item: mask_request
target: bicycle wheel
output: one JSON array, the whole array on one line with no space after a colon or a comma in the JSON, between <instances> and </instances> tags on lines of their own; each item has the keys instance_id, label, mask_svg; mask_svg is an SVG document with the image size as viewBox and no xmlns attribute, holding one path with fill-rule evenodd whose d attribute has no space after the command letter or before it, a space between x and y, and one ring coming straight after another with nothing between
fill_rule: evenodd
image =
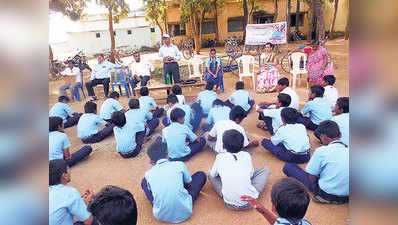
<instances>
[{"instance_id":1,"label":"bicycle wheel","mask_svg":"<svg viewBox=\"0 0 398 225\"><path fill-rule=\"evenodd\" d=\"M238 66L239 66L238 63L235 58L231 58L229 62L229 63L231 70L232 75L237 76L239 75Z\"/></svg>"},{"instance_id":2,"label":"bicycle wheel","mask_svg":"<svg viewBox=\"0 0 398 225\"><path fill-rule=\"evenodd\" d=\"M243 53L242 48L242 47L237 45L237 46L234 47L234 58L238 58L242 56Z\"/></svg>"},{"instance_id":3,"label":"bicycle wheel","mask_svg":"<svg viewBox=\"0 0 398 225\"><path fill-rule=\"evenodd\" d=\"M184 48L182 52L183 56L186 60L188 60L192 57L192 53L191 53L190 49Z\"/></svg>"},{"instance_id":4,"label":"bicycle wheel","mask_svg":"<svg viewBox=\"0 0 398 225\"><path fill-rule=\"evenodd\" d=\"M280 65L281 67L284 72L289 73L290 73L290 64L289 60L290 52L288 52L281 58Z\"/></svg>"}]
</instances>

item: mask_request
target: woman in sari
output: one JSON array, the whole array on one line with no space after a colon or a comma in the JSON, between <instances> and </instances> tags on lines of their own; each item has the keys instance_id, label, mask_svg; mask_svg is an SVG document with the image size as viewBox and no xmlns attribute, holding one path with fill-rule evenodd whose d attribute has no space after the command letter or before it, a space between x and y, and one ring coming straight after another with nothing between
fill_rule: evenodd
<instances>
[{"instance_id":1,"label":"woman in sari","mask_svg":"<svg viewBox=\"0 0 398 225\"><path fill-rule=\"evenodd\" d=\"M312 51L308 56L306 68L308 72L308 81L310 85L310 86L314 84L321 85L324 76L327 75L334 75L333 64L332 62L328 63L328 54L326 48L322 46L319 46L319 41L315 41L311 43L312 47Z\"/></svg>"},{"instance_id":2,"label":"woman in sari","mask_svg":"<svg viewBox=\"0 0 398 225\"><path fill-rule=\"evenodd\" d=\"M258 76L257 77L257 90L263 92L270 92L275 91L279 78L278 65L278 61L276 55L273 51L273 46L270 42L265 45L265 51L260 57L260 72Z\"/></svg>"}]
</instances>

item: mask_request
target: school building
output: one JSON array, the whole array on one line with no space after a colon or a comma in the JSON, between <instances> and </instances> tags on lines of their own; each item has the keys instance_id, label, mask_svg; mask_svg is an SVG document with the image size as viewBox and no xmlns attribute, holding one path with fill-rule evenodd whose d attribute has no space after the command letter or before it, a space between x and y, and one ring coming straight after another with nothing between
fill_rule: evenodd
<instances>
[{"instance_id":1,"label":"school building","mask_svg":"<svg viewBox=\"0 0 398 225\"><path fill-rule=\"evenodd\" d=\"M217 24L215 22L215 13L206 14L203 28L202 39L214 39L217 25L218 26L219 41L223 42L226 39L234 35L242 39L244 27L243 24L243 13L242 0L226 0L222 8L218 7L217 12ZM180 20L181 13L180 13L178 0L168 0L167 16L168 30L175 43L178 44L180 40L185 40L191 37L191 29L189 23L183 24ZM249 22L254 24L269 23L273 20L275 13L274 1L268 0L260 0L255 3L259 10L254 11L250 17ZM290 21L291 29L295 29L296 23L296 16L299 16L299 30L305 34L307 34L309 27L308 13L309 7L304 1L300 1L300 11L296 13L296 5L297 1L291 0L290 17ZM335 31L344 31L348 16L349 4L349 0L340 0L339 3L335 26ZM334 10L334 4L328 1L324 1L323 7L322 7L326 30L328 30L332 21ZM287 8L287 0L278 0L278 13L276 22L286 21Z\"/></svg>"}]
</instances>

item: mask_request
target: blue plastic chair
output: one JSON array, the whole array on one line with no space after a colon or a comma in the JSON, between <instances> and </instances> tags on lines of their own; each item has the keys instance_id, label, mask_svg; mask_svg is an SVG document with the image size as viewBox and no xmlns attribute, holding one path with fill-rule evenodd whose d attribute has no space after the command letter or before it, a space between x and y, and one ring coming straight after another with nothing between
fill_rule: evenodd
<instances>
[{"instance_id":1,"label":"blue plastic chair","mask_svg":"<svg viewBox=\"0 0 398 225\"><path fill-rule=\"evenodd\" d=\"M83 97L86 98L84 91L83 75L83 71L81 70L80 69L81 81L81 85L77 86L76 86L74 91L75 97L79 102L81 101L80 96L79 89L81 89Z\"/></svg>"},{"instance_id":2,"label":"blue plastic chair","mask_svg":"<svg viewBox=\"0 0 398 225\"><path fill-rule=\"evenodd\" d=\"M114 87L117 86L119 87L119 92L121 96L123 96L121 86L123 85L125 89L127 97L130 98L131 93L130 92L129 80L128 76L130 73L128 66L127 68L128 74L125 74L121 73L122 71L121 67L116 67L115 66L114 71L112 86L112 91L114 91Z\"/></svg>"}]
</instances>

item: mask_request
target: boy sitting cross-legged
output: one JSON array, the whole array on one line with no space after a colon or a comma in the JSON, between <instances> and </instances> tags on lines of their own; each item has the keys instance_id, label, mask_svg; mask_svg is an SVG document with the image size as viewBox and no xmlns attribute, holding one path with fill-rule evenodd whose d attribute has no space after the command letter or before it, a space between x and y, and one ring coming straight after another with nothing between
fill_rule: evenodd
<instances>
[{"instance_id":1,"label":"boy sitting cross-legged","mask_svg":"<svg viewBox=\"0 0 398 225\"><path fill-rule=\"evenodd\" d=\"M229 115L231 110L229 107L225 106L224 107L224 102L219 99L216 99L213 103L213 109L212 107L208 115L207 120L202 126L203 131L208 132L206 131L210 131L216 122L224 120L229 120Z\"/></svg>"},{"instance_id":2,"label":"boy sitting cross-legged","mask_svg":"<svg viewBox=\"0 0 398 225\"><path fill-rule=\"evenodd\" d=\"M111 122L111 117L112 113L116 111L120 111L124 113L126 111L120 103L119 100L120 94L114 91L110 93L109 98L105 100L101 106L100 111L100 117L103 119L108 122Z\"/></svg>"},{"instance_id":3,"label":"boy sitting cross-legged","mask_svg":"<svg viewBox=\"0 0 398 225\"><path fill-rule=\"evenodd\" d=\"M140 108L140 104L139 100L135 99L130 99L129 102L129 108L130 108L125 114L127 122L128 123L140 123L144 124L148 128L146 132L146 136L150 136L155 130L158 127L159 123L159 119L153 117L152 113L151 113Z\"/></svg>"},{"instance_id":4,"label":"boy sitting cross-legged","mask_svg":"<svg viewBox=\"0 0 398 225\"><path fill-rule=\"evenodd\" d=\"M64 128L68 128L73 126L77 124L82 114L83 113L77 113L73 111L67 103L69 103L69 98L66 96L59 96L58 101L58 103L54 104L49 113L49 116L53 117L58 116L56 117L61 117L63 121Z\"/></svg>"},{"instance_id":5,"label":"boy sitting cross-legged","mask_svg":"<svg viewBox=\"0 0 398 225\"><path fill-rule=\"evenodd\" d=\"M141 97L139 98L140 106L142 109L148 112L152 112L154 118L160 118L163 114L164 113L164 109L163 108L159 108L153 97L150 97L149 95L149 91L148 87L141 87L140 89L140 93Z\"/></svg>"},{"instance_id":6,"label":"boy sitting cross-legged","mask_svg":"<svg viewBox=\"0 0 398 225\"><path fill-rule=\"evenodd\" d=\"M231 108L232 108L235 106L240 106L245 110L246 114L248 114L252 108L255 102L253 99L250 99L250 93L245 90L244 89L244 82L240 81L239 81L237 82L236 83L236 91L232 93L230 97L225 103L225 105Z\"/></svg>"}]
</instances>

